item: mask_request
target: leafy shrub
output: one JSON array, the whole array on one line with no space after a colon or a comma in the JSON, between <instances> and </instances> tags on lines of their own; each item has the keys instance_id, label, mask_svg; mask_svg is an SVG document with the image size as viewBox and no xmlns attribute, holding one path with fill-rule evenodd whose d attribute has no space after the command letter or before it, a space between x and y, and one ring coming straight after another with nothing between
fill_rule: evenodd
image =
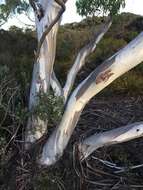
<instances>
[{"instance_id":1,"label":"leafy shrub","mask_svg":"<svg viewBox=\"0 0 143 190\"><path fill-rule=\"evenodd\" d=\"M45 93L40 93L38 96L38 101L39 99L37 106L34 108L33 113L35 116L41 118L39 119L46 121L47 119L49 123L54 124L58 124L62 117L63 111L64 106L63 99L62 97L58 97L54 96L53 92L51 92L47 94Z\"/></svg>"},{"instance_id":2,"label":"leafy shrub","mask_svg":"<svg viewBox=\"0 0 143 190\"><path fill-rule=\"evenodd\" d=\"M103 61L114 54L115 53L120 49L126 45L126 41L125 41L122 39L117 39L110 37L111 38L106 38L102 40L100 44L98 46L94 53L90 56L89 61L89 62L93 62L93 61L97 64L101 63Z\"/></svg>"},{"instance_id":3,"label":"leafy shrub","mask_svg":"<svg viewBox=\"0 0 143 190\"><path fill-rule=\"evenodd\" d=\"M136 32L141 32L143 27L143 17L139 16L137 18L132 21L128 27L129 30L138 31Z\"/></svg>"},{"instance_id":4,"label":"leafy shrub","mask_svg":"<svg viewBox=\"0 0 143 190\"><path fill-rule=\"evenodd\" d=\"M141 73L134 71L129 71L129 72L125 74L120 78L113 82L106 90L108 93L108 91L111 92L119 93L120 94L125 93L134 94L132 95L136 94L140 94L138 93L142 94L143 92L143 78L142 73Z\"/></svg>"},{"instance_id":5,"label":"leafy shrub","mask_svg":"<svg viewBox=\"0 0 143 190\"><path fill-rule=\"evenodd\" d=\"M125 41L128 43L136 37L139 33L136 31L129 31L131 32L127 32L124 37Z\"/></svg>"}]
</instances>

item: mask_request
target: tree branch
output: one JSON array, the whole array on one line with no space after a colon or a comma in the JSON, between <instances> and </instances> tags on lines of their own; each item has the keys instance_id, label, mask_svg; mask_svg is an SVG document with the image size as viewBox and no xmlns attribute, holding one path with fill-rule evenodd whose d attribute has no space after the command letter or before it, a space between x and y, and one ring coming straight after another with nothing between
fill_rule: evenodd
<instances>
[{"instance_id":1,"label":"tree branch","mask_svg":"<svg viewBox=\"0 0 143 190\"><path fill-rule=\"evenodd\" d=\"M29 0L29 2L34 11L35 13L36 11L36 5L34 0Z\"/></svg>"},{"instance_id":2,"label":"tree branch","mask_svg":"<svg viewBox=\"0 0 143 190\"><path fill-rule=\"evenodd\" d=\"M65 3L64 5L63 1L58 0L54 0L61 6L61 8L59 12L55 18L50 24L48 27L47 25L47 27L43 33L39 41L37 51L35 57L36 61L38 59L42 45L46 37L49 33L55 24L58 22L65 10Z\"/></svg>"},{"instance_id":3,"label":"tree branch","mask_svg":"<svg viewBox=\"0 0 143 190\"><path fill-rule=\"evenodd\" d=\"M70 98L67 105L62 119L59 126L57 128L48 140L43 149L42 155L40 161L41 164L49 165L53 164L60 158L63 153L63 151L67 145L69 140L78 121L82 111L85 106L90 99L97 94L116 79L122 75L136 66L143 61L143 32L131 42L124 48L108 59L95 69L79 86L75 89Z\"/></svg>"},{"instance_id":4,"label":"tree branch","mask_svg":"<svg viewBox=\"0 0 143 190\"><path fill-rule=\"evenodd\" d=\"M51 76L51 86L53 90L55 95L58 96L63 96L63 90L60 84L60 83L56 77L55 73L53 72Z\"/></svg>"},{"instance_id":5,"label":"tree branch","mask_svg":"<svg viewBox=\"0 0 143 190\"><path fill-rule=\"evenodd\" d=\"M44 11L41 4L37 2L36 2L33 0L29 0L29 2L35 13L35 14L37 17L39 21L44 17Z\"/></svg>"},{"instance_id":6,"label":"tree branch","mask_svg":"<svg viewBox=\"0 0 143 190\"><path fill-rule=\"evenodd\" d=\"M89 43L81 49L76 58L74 64L70 70L67 77L66 83L63 90L64 90L64 94L65 100L66 101L71 91L75 81L77 73L78 73L81 68L85 65L85 61L87 57L90 54L94 51L97 45L101 40L105 34L106 34L110 27L112 23L111 19L109 19L107 23L103 26L101 27L99 31Z\"/></svg>"},{"instance_id":7,"label":"tree branch","mask_svg":"<svg viewBox=\"0 0 143 190\"><path fill-rule=\"evenodd\" d=\"M44 16L42 20L39 22L36 18L36 24L39 42L37 56L38 56L35 61L33 72L32 84L31 85L29 104L29 110L31 111L38 103L38 96L39 92L42 92L47 93L49 89L51 80L51 76L53 71L53 67L55 59L56 45L56 39L59 26L59 22L60 16L61 14L62 16L63 8L55 3L55 0L48 1L44 0L46 1L41 1L41 6L43 10L44 8ZM31 115L33 116L28 118L27 127L25 131L25 147L29 148L32 143L33 143L43 136L47 130L47 121L43 121L37 116ZM45 26L47 27L46 32L45 30ZM58 11L60 13L57 15Z\"/></svg>"},{"instance_id":8,"label":"tree branch","mask_svg":"<svg viewBox=\"0 0 143 190\"><path fill-rule=\"evenodd\" d=\"M82 142L78 145L79 155L80 153L80 159L83 160L85 159L96 150L101 147L106 146L108 146L120 143L129 141L133 139L140 138L138 137L143 137L143 122L139 122L137 123L129 124L129 125L111 130L109 131L97 134L95 134L89 137Z\"/></svg>"}]
</instances>

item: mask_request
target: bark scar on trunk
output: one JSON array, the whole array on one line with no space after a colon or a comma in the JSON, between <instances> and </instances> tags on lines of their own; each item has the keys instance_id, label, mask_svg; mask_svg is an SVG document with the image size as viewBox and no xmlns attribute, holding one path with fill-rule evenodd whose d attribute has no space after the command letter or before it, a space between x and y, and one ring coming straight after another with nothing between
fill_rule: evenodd
<instances>
[{"instance_id":1,"label":"bark scar on trunk","mask_svg":"<svg viewBox=\"0 0 143 190\"><path fill-rule=\"evenodd\" d=\"M96 82L95 80L96 84L98 84L102 82L107 82L108 80L114 73L113 74L111 69L110 69L108 70L107 70L103 72L101 72L96 78Z\"/></svg>"},{"instance_id":2,"label":"bark scar on trunk","mask_svg":"<svg viewBox=\"0 0 143 190\"><path fill-rule=\"evenodd\" d=\"M41 93L43 90L44 92L44 83L45 79L41 79L40 75L39 75L37 80L37 84L41 85L40 86Z\"/></svg>"},{"instance_id":3,"label":"bark scar on trunk","mask_svg":"<svg viewBox=\"0 0 143 190\"><path fill-rule=\"evenodd\" d=\"M37 17L40 23L41 19L45 16L44 15L43 9L40 9L37 13Z\"/></svg>"},{"instance_id":4,"label":"bark scar on trunk","mask_svg":"<svg viewBox=\"0 0 143 190\"><path fill-rule=\"evenodd\" d=\"M44 11L42 5L40 3L36 3L36 6L37 8L35 12L40 23L41 20L44 16Z\"/></svg>"}]
</instances>

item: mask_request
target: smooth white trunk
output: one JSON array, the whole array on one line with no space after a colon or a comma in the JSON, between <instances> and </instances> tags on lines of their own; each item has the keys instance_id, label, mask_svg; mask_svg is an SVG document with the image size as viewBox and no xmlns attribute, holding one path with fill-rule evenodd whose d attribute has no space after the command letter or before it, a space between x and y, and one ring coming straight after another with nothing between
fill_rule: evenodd
<instances>
[{"instance_id":1,"label":"smooth white trunk","mask_svg":"<svg viewBox=\"0 0 143 190\"><path fill-rule=\"evenodd\" d=\"M50 81L51 85L51 86L54 92L55 96L63 96L63 90L60 83L56 77L55 73L53 72L51 76L51 83Z\"/></svg>"},{"instance_id":2,"label":"smooth white trunk","mask_svg":"<svg viewBox=\"0 0 143 190\"><path fill-rule=\"evenodd\" d=\"M91 73L75 90L71 96L69 100L62 119L59 126L57 128L48 140L46 144L44 146L40 161L41 164L48 165L54 164L60 157L63 153L63 151L67 145L69 140L78 121L81 113L84 107L89 100L116 79L122 75L126 72L133 68L143 61L143 33L142 33L125 47L110 58L104 62Z\"/></svg>"},{"instance_id":3,"label":"smooth white trunk","mask_svg":"<svg viewBox=\"0 0 143 190\"><path fill-rule=\"evenodd\" d=\"M143 122L139 122L137 123L129 124L129 125L111 130L109 131L97 134L95 134L91 136L86 139L81 143L79 144L78 149L79 147L80 159L83 160L85 159L96 150L101 147L106 146L112 145L129 141L130 140L135 139L141 137L143 137Z\"/></svg>"},{"instance_id":4,"label":"smooth white trunk","mask_svg":"<svg viewBox=\"0 0 143 190\"><path fill-rule=\"evenodd\" d=\"M29 112L30 110L31 112L38 103L38 96L37 96L40 92L45 93L47 93L49 89L51 80L51 75L53 71L53 65L55 60L56 46L56 38L60 22L60 19L52 28L45 38L44 41L41 46L38 56L37 56L34 64L33 75L30 93L29 106ZM39 44L43 34L48 27L49 27L56 17L61 8L54 0L40 0L39 2L43 10L44 15L40 20L38 19L36 13L35 16L37 35L38 42ZM34 116L30 116L32 117L29 117L27 126L25 134L25 139L26 145L28 148L30 144L35 142L37 140L43 136L47 129L47 121L43 121L39 118Z\"/></svg>"},{"instance_id":5,"label":"smooth white trunk","mask_svg":"<svg viewBox=\"0 0 143 190\"><path fill-rule=\"evenodd\" d=\"M86 59L89 55L90 54L94 51L97 46L97 45L102 39L109 29L112 23L111 19L110 21L109 19L108 23L107 23L103 26L101 28L99 32L94 37L90 42L90 43L83 47L78 54L73 65L68 74L67 78L66 83L63 89L64 93L65 102L66 102L71 91L75 81L77 74L85 64Z\"/></svg>"},{"instance_id":6,"label":"smooth white trunk","mask_svg":"<svg viewBox=\"0 0 143 190\"><path fill-rule=\"evenodd\" d=\"M53 65L55 60L56 46L56 39L60 21L53 26L51 30L46 37L41 47L39 55L34 66L33 74L33 78L31 88L29 106L30 104L30 110L37 102L37 94L41 91L42 91L46 93L50 85L51 73L52 75L53 69ZM60 5L56 4L54 0L43 1L41 0L41 4L43 8L44 13L44 17L39 21L36 16L36 19L35 17L36 23L37 34L38 42L39 42L43 34L48 27L53 21L57 15L60 9Z\"/></svg>"}]
</instances>

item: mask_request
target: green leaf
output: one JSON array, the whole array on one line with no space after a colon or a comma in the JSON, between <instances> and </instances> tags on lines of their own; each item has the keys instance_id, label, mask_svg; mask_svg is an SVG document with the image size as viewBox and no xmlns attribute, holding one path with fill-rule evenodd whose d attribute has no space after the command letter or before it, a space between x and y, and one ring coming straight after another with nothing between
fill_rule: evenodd
<instances>
[{"instance_id":1,"label":"green leaf","mask_svg":"<svg viewBox=\"0 0 143 190\"><path fill-rule=\"evenodd\" d=\"M104 15L107 14L111 16L113 16L117 14L119 12L120 8L125 6L125 0L87 0L89 1L85 0L77 0L76 2L77 10L78 14L82 16L92 16L96 14Z\"/></svg>"}]
</instances>

